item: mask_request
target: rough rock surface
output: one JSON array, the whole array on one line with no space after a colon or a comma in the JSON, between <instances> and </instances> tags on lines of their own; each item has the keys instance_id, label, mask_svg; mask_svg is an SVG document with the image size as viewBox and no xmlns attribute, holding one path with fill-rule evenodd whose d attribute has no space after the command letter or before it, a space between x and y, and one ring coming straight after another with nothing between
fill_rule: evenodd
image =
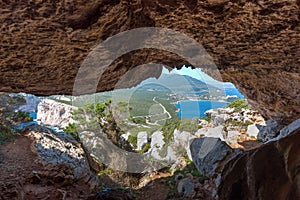
<instances>
[{"instance_id":1,"label":"rough rock surface","mask_svg":"<svg viewBox=\"0 0 300 200\"><path fill-rule=\"evenodd\" d=\"M279 131L284 127L280 125L275 121L271 120L267 120L269 121L266 121L266 126L262 126L258 125L259 132L258 133L257 138L263 141L264 142L268 141L278 136L279 135Z\"/></svg>"},{"instance_id":2,"label":"rough rock surface","mask_svg":"<svg viewBox=\"0 0 300 200\"><path fill-rule=\"evenodd\" d=\"M65 174L61 174L62 178L66 178L71 180L78 181L82 180L93 189L97 187L99 183L98 177L91 170L98 171L101 169L97 167L97 165L90 157L86 152L82 145L69 135L55 132L50 129L37 125L33 125L26 128L29 132L28 134L33 141L32 149L39 156L39 161L43 166L47 166L50 170L54 172L58 168L62 167L68 169L69 173ZM41 174L41 176L51 176L48 171L47 174ZM94 165L94 169L90 167Z\"/></svg>"},{"instance_id":3,"label":"rough rock surface","mask_svg":"<svg viewBox=\"0 0 300 200\"><path fill-rule=\"evenodd\" d=\"M269 141L276 141L281 139L282 138L286 137L298 129L300 129L300 118L296 120L290 124L281 129L278 136L275 138L274 138L271 140Z\"/></svg>"},{"instance_id":4,"label":"rough rock surface","mask_svg":"<svg viewBox=\"0 0 300 200\"><path fill-rule=\"evenodd\" d=\"M1 70L0 91L13 92L21 91L36 94L68 94L72 93L73 84L78 70L85 57L94 47L107 38L120 32L134 28L151 26L167 28L183 32L200 43L208 52L218 67L224 80L234 82L255 107L266 117L287 124L299 118L300 109L299 80L300 47L299 4L294 0L231 1L225 0L216 1L180 0L138 0L134 1L124 0L102 0L96 1L76 0L59 0L54 3L46 1L4 1L0 2L1 12L1 27L0 32L2 40L0 50ZM160 63L173 67L188 63L183 58L162 50L145 49L136 51L124 55L117 59L104 73L98 87L98 91L112 89L120 77L135 66L149 62ZM134 77L140 77L122 87L136 84L141 80L150 76L157 76L161 73L144 68L144 73L137 71Z\"/></svg>"},{"instance_id":5,"label":"rough rock surface","mask_svg":"<svg viewBox=\"0 0 300 200\"><path fill-rule=\"evenodd\" d=\"M194 183L192 182L192 178L188 177L187 178L181 179L178 184L177 186L177 190L179 194L184 194L182 195L186 198L194 199L193 198L195 195L194 187Z\"/></svg>"},{"instance_id":6,"label":"rough rock surface","mask_svg":"<svg viewBox=\"0 0 300 200\"><path fill-rule=\"evenodd\" d=\"M235 154L235 150L233 149L224 142L217 138L199 138L197 139L193 139L190 143L190 152L192 160L200 173L205 176L210 177L214 176L221 172L223 167L230 159Z\"/></svg>"},{"instance_id":7,"label":"rough rock surface","mask_svg":"<svg viewBox=\"0 0 300 200\"><path fill-rule=\"evenodd\" d=\"M292 134L278 141L268 143L257 149L243 153L230 161L223 169L221 182L218 193L220 199L225 200L240 200L245 199L249 200L264 199L288 199L295 200L300 198L300 175L299 171L300 151L299 147L300 143L300 129L294 130Z\"/></svg>"},{"instance_id":8,"label":"rough rock surface","mask_svg":"<svg viewBox=\"0 0 300 200\"><path fill-rule=\"evenodd\" d=\"M0 146L0 200L15 199L47 199L51 200L62 199L88 199L93 193L89 188L89 186L83 181L79 182L71 178L72 170L64 165L50 166L42 166L40 162L36 162L38 158L37 154L31 151L31 145L32 141L26 136L17 136L14 142L10 142Z\"/></svg>"}]
</instances>

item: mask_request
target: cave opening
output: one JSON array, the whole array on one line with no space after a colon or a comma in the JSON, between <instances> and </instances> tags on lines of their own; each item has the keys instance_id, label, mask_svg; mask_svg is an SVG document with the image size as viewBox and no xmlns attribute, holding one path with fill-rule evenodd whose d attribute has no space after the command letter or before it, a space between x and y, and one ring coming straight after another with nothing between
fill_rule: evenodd
<instances>
[{"instance_id":1,"label":"cave opening","mask_svg":"<svg viewBox=\"0 0 300 200\"><path fill-rule=\"evenodd\" d=\"M133 80L137 70L143 70L145 66L140 66L124 74L116 85L114 90L87 95L76 96L68 95L54 95L46 97L37 97L33 95L23 93L19 94L10 94L9 96L15 98L24 98L26 104L14 109L16 110L29 113L31 120L18 124L17 130L33 124L38 124L46 126L57 132L70 134L77 139L81 139L85 141L84 145L95 155L103 154L103 148L95 148L95 140L91 139L95 132L105 133L114 146L154 158L158 160L171 163L180 157L191 157L187 152L189 139L196 138L210 137L219 138L233 148L250 150L258 147L262 144L262 140L258 138L259 127L264 126L265 122L258 112L252 109L245 98L232 83L217 81L199 69L184 65L179 69L174 69L164 66L153 64L150 66L156 70L161 70L159 78L148 78L132 88L122 88L125 83ZM110 163L110 158L104 161Z\"/></svg>"},{"instance_id":2,"label":"cave opening","mask_svg":"<svg viewBox=\"0 0 300 200\"><path fill-rule=\"evenodd\" d=\"M28 127L38 125L48 128L54 132L79 141L86 149L101 165L102 169L98 168L94 171L100 170L100 177L103 178L102 173L110 173L110 176L126 176L132 182L138 182L147 176L140 175L146 172L160 173L171 178L182 173L192 174L193 180L202 182L205 186L212 183L204 180L216 171L222 172L222 166L209 170L204 167L212 165L203 163L205 158L211 154L218 155L215 148L222 146L221 151L227 152L225 157L220 158L225 160L239 152L248 152L261 146L266 142L275 138L263 134L278 132L283 128L274 121L267 121L255 110L249 104L245 98L232 83L217 81L199 69L188 66L183 66L179 69L154 64L150 66L161 70L160 76L156 78L148 78L132 88L124 88L123 84L131 80L137 74L137 70L143 70L143 66L124 74L115 85L114 90L87 95L77 96L68 95L36 96L24 93L12 94L1 94L1 107L5 108L2 113L6 122L16 120L11 126L16 130L24 131ZM195 146L199 145L200 140L200 151L195 151ZM119 181L120 185L126 185L123 181Z\"/></svg>"}]
</instances>

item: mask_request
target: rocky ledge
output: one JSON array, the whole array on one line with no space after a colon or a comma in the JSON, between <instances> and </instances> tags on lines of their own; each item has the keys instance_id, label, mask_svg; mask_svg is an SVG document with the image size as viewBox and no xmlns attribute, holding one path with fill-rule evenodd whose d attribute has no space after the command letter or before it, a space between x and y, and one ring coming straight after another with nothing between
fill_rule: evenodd
<instances>
[{"instance_id":1,"label":"rocky ledge","mask_svg":"<svg viewBox=\"0 0 300 200\"><path fill-rule=\"evenodd\" d=\"M55 179L63 179L67 182L75 182L82 181L89 186L91 190L96 188L99 184L98 178L95 174L95 172L99 172L100 168L95 160L93 160L89 153L85 150L83 146L70 135L61 133L57 133L50 129L42 126L36 125L31 125L25 130L32 141L32 148L33 152L37 154L39 158L38 162L45 166L47 170L42 172L36 172L36 176L37 175L41 177L47 176L51 177ZM57 174L54 177L53 173Z\"/></svg>"}]
</instances>

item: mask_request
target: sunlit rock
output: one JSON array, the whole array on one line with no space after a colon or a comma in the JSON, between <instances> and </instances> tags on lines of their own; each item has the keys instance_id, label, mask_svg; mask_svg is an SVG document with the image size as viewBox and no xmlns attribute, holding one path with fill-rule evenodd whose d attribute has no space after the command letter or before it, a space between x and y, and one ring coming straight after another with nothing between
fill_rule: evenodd
<instances>
[{"instance_id":1,"label":"sunlit rock","mask_svg":"<svg viewBox=\"0 0 300 200\"><path fill-rule=\"evenodd\" d=\"M250 125L247 127L247 131L246 131L249 136L252 137L257 137L257 136L259 132L259 128L258 130L257 125L253 124L251 125Z\"/></svg>"},{"instance_id":2,"label":"sunlit rock","mask_svg":"<svg viewBox=\"0 0 300 200\"><path fill-rule=\"evenodd\" d=\"M54 126L61 128L65 128L69 123L73 123L75 122L72 118L72 112L75 108L75 107L49 99L43 99L38 105L37 120L41 122L42 124Z\"/></svg>"}]
</instances>

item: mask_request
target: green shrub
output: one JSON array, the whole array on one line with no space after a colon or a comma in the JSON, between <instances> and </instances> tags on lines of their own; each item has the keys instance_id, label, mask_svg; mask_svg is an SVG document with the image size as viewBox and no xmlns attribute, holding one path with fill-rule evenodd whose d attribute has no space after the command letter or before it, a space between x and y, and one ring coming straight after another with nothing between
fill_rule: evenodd
<instances>
[{"instance_id":1,"label":"green shrub","mask_svg":"<svg viewBox=\"0 0 300 200\"><path fill-rule=\"evenodd\" d=\"M204 177L197 169L194 163L192 162L184 169L185 173L189 173L196 177Z\"/></svg>"},{"instance_id":2,"label":"green shrub","mask_svg":"<svg viewBox=\"0 0 300 200\"><path fill-rule=\"evenodd\" d=\"M129 135L128 138L128 142L129 142L134 146L132 147L137 148L137 136Z\"/></svg>"},{"instance_id":3,"label":"green shrub","mask_svg":"<svg viewBox=\"0 0 300 200\"><path fill-rule=\"evenodd\" d=\"M0 144L2 144L12 139L16 136L16 132L9 128L9 127L2 125L0 125Z\"/></svg>"},{"instance_id":4,"label":"green shrub","mask_svg":"<svg viewBox=\"0 0 300 200\"><path fill-rule=\"evenodd\" d=\"M243 109L241 108L248 109L249 109L249 105L247 101L244 99L240 99L235 101L234 101L227 106L227 107L232 108L234 108L235 111L240 111Z\"/></svg>"},{"instance_id":5,"label":"green shrub","mask_svg":"<svg viewBox=\"0 0 300 200\"><path fill-rule=\"evenodd\" d=\"M263 140L259 139L257 139L256 142L261 143L263 143Z\"/></svg>"},{"instance_id":6,"label":"green shrub","mask_svg":"<svg viewBox=\"0 0 300 200\"><path fill-rule=\"evenodd\" d=\"M166 122L164 126L163 126L161 130L162 130L164 136L164 140L167 144L172 139L175 129L178 129L180 125L180 121L179 120L175 120L169 119L170 120L166 120Z\"/></svg>"},{"instance_id":7,"label":"green shrub","mask_svg":"<svg viewBox=\"0 0 300 200\"><path fill-rule=\"evenodd\" d=\"M8 118L14 121L21 121L28 122L33 120L29 113L21 111L16 111L18 112L7 113L4 115L6 119L7 118Z\"/></svg>"},{"instance_id":8,"label":"green shrub","mask_svg":"<svg viewBox=\"0 0 300 200\"><path fill-rule=\"evenodd\" d=\"M74 123L69 123L68 125L64 130L65 133L69 134L74 138L77 140L81 139L79 138L77 125Z\"/></svg>"},{"instance_id":9,"label":"green shrub","mask_svg":"<svg viewBox=\"0 0 300 200\"><path fill-rule=\"evenodd\" d=\"M226 121L225 126L225 127L232 126L244 127L245 128L252 124L253 124L253 123L249 121L245 122L245 123L241 121L237 121L232 119L230 119Z\"/></svg>"},{"instance_id":10,"label":"green shrub","mask_svg":"<svg viewBox=\"0 0 300 200\"><path fill-rule=\"evenodd\" d=\"M148 143L146 144L145 144L141 150L140 149L139 153L142 154L148 151L151 147L152 146Z\"/></svg>"},{"instance_id":11,"label":"green shrub","mask_svg":"<svg viewBox=\"0 0 300 200\"><path fill-rule=\"evenodd\" d=\"M143 117L139 117L133 118L132 116L131 121L132 121L137 124L146 124L146 119Z\"/></svg>"}]
</instances>

